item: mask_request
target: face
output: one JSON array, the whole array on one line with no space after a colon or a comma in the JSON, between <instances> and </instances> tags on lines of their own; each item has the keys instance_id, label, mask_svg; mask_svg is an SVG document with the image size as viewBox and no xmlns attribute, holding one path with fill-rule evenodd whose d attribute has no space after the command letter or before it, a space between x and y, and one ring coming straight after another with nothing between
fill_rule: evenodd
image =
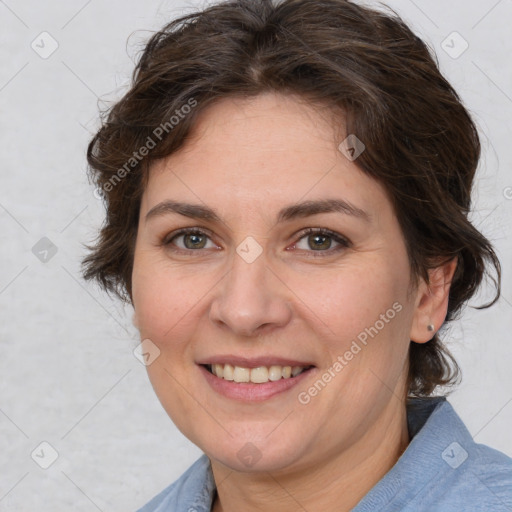
<instances>
[{"instance_id":1,"label":"face","mask_svg":"<svg viewBox=\"0 0 512 512\"><path fill-rule=\"evenodd\" d=\"M150 380L165 410L182 432L214 461L239 471L297 469L319 463L367 440L368 449L389 420L403 410L411 327L417 300L410 287L409 266L404 240L390 202L382 186L359 170L338 148L333 122L291 96L267 94L248 100L224 99L202 112L191 139L182 150L154 164L142 199L135 251L132 287L136 326L158 356L147 368Z\"/></svg>"}]
</instances>

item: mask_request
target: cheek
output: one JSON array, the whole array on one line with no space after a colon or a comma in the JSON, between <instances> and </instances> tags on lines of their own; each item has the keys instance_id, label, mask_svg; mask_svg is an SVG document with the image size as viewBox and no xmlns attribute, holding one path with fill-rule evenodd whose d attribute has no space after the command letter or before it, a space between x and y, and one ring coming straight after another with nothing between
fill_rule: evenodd
<instances>
[{"instance_id":1,"label":"cheek","mask_svg":"<svg viewBox=\"0 0 512 512\"><path fill-rule=\"evenodd\" d=\"M411 318L411 311L407 301L408 279L403 278L404 274L399 258L394 266L390 261L380 260L362 268L355 267L331 277L328 295L318 302L322 305L318 316L330 327L331 335L325 338L330 359L334 361L341 357L344 368L341 373L345 376L338 379L338 384L347 388L352 396L359 396L363 393L376 393L384 381L392 389L402 372L407 356Z\"/></svg>"},{"instance_id":2,"label":"cheek","mask_svg":"<svg viewBox=\"0 0 512 512\"><path fill-rule=\"evenodd\" d=\"M160 259L142 256L135 258L132 279L133 299L136 316L141 336L154 338L157 344L170 337L176 338L175 331L183 329L187 324L187 320L196 313L206 289L204 276L199 273L190 276L186 269L171 267Z\"/></svg>"},{"instance_id":3,"label":"cheek","mask_svg":"<svg viewBox=\"0 0 512 512\"><path fill-rule=\"evenodd\" d=\"M194 403L183 389L189 388L191 352L191 343L197 324L198 304L203 293L187 279L180 277L183 273L176 269L172 271L153 259L144 260L140 258L135 260L132 280L134 307L141 339L150 339L158 348L160 352L158 356L146 369L153 388L162 405L178 428L186 433L193 430L187 419L197 416Z\"/></svg>"},{"instance_id":4,"label":"cheek","mask_svg":"<svg viewBox=\"0 0 512 512\"><path fill-rule=\"evenodd\" d=\"M308 289L304 288L302 293L313 307L319 318L327 324L332 333L343 337L354 336L360 331L372 325L397 302L405 309L406 291L408 284L403 278L401 272L393 271L392 266L380 261L375 261L367 265L361 266L355 264L331 273L309 284ZM393 320L398 320L398 315L393 315L396 311L392 310L389 316L393 316Z\"/></svg>"}]
</instances>

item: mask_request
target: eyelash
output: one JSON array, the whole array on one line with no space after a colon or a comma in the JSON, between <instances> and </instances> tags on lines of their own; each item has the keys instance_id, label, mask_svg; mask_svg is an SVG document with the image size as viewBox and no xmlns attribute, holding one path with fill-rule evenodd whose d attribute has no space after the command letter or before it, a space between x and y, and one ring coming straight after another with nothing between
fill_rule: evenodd
<instances>
[{"instance_id":1,"label":"eyelash","mask_svg":"<svg viewBox=\"0 0 512 512\"><path fill-rule=\"evenodd\" d=\"M308 250L307 252L313 254L309 257L324 257L324 255L332 255L352 246L351 242L337 233L325 228L307 228L299 233L297 241L293 243L294 247L299 241L308 236L313 234L332 238L339 246L336 248L323 251ZM166 247L170 247L175 239L181 236L192 234L203 235L211 238L210 233L200 228L184 228L176 232L175 232L164 238L161 245ZM190 249L172 248L172 252L190 255L192 253L201 251L201 249Z\"/></svg>"}]
</instances>

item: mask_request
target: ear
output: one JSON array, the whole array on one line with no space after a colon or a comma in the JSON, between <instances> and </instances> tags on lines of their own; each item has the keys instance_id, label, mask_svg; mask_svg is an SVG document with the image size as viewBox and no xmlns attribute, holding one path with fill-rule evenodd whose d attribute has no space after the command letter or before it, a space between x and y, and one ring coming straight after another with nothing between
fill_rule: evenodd
<instances>
[{"instance_id":1,"label":"ear","mask_svg":"<svg viewBox=\"0 0 512 512\"><path fill-rule=\"evenodd\" d=\"M425 343L431 340L444 321L446 317L448 306L449 293L452 280L457 264L456 258L446 263L429 270L429 283L426 283L424 279L421 279L416 292L416 303L410 335L411 341L418 343ZM433 330L429 330L428 325L433 325Z\"/></svg>"}]
</instances>

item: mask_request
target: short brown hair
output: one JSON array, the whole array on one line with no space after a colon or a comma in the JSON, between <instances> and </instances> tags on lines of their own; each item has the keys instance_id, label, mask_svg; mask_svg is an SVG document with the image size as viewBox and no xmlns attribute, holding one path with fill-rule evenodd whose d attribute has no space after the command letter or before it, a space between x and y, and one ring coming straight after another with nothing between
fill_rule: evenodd
<instances>
[{"instance_id":1,"label":"short brown hair","mask_svg":"<svg viewBox=\"0 0 512 512\"><path fill-rule=\"evenodd\" d=\"M104 115L102 125L88 146L89 175L102 192L106 208L106 220L91 251L83 260L84 279L96 279L107 292L113 292L124 301L131 301L131 277L141 198L147 181L150 162L176 152L183 145L201 111L214 102L227 97L251 97L269 91L292 94L342 113L346 134L355 134L367 147L354 163L384 186L393 205L405 239L413 278L428 280L428 270L456 257L458 264L450 290L447 320L452 320L478 288L490 264L494 268L495 298L486 308L500 297L501 265L489 241L468 221L473 181L481 151L477 129L454 89L441 74L432 51L414 34L394 11L386 12L370 9L346 0L230 0L174 20L150 38L135 69L131 89ZM455 382L459 369L437 335L426 344L410 343L408 394L427 397L438 386Z\"/></svg>"}]
</instances>

